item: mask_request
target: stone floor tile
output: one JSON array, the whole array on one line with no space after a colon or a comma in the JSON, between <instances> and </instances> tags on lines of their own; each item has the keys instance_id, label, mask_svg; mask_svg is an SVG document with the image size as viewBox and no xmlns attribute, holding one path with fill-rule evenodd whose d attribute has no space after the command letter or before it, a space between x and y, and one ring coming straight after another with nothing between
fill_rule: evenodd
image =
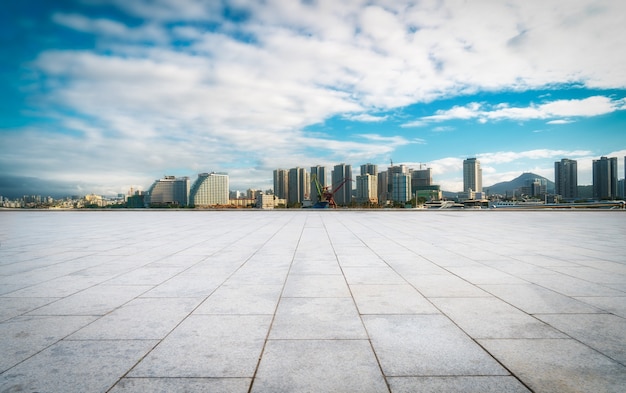
<instances>
[{"instance_id":1,"label":"stone floor tile","mask_svg":"<svg viewBox=\"0 0 626 393\"><path fill-rule=\"evenodd\" d=\"M360 392L388 392L387 386L370 345L367 340L269 340L264 351L255 380L252 387L252 392L265 392L269 393L288 392Z\"/></svg>"},{"instance_id":2,"label":"stone floor tile","mask_svg":"<svg viewBox=\"0 0 626 393\"><path fill-rule=\"evenodd\" d=\"M108 313L133 299L151 289L151 286L131 285L98 285L64 298L37 309L29 313L29 315L103 315Z\"/></svg>"},{"instance_id":3,"label":"stone floor tile","mask_svg":"<svg viewBox=\"0 0 626 393\"><path fill-rule=\"evenodd\" d=\"M543 322L494 297L484 298L434 298L430 299L440 310L469 335L474 338L567 338L562 333Z\"/></svg>"},{"instance_id":4,"label":"stone floor tile","mask_svg":"<svg viewBox=\"0 0 626 393\"><path fill-rule=\"evenodd\" d=\"M90 323L94 321L96 317L86 316L20 316L1 323L0 324L0 366L0 373L10 368L31 356L39 352Z\"/></svg>"},{"instance_id":5,"label":"stone floor tile","mask_svg":"<svg viewBox=\"0 0 626 393\"><path fill-rule=\"evenodd\" d=\"M409 275L403 277L427 298L434 297L485 297L491 295L482 289L452 274L442 275L439 274L435 275Z\"/></svg>"},{"instance_id":6,"label":"stone floor tile","mask_svg":"<svg viewBox=\"0 0 626 393\"><path fill-rule=\"evenodd\" d=\"M162 339L187 316L191 313L196 306L200 303L201 299L187 298L137 298L106 315L72 335L67 339L76 340L103 340Z\"/></svg>"},{"instance_id":7,"label":"stone floor tile","mask_svg":"<svg viewBox=\"0 0 626 393\"><path fill-rule=\"evenodd\" d=\"M493 358L443 315L365 315L363 319L375 352L381 364L384 374L389 377L394 376L457 376L480 375L510 375Z\"/></svg>"},{"instance_id":8,"label":"stone floor tile","mask_svg":"<svg viewBox=\"0 0 626 393\"><path fill-rule=\"evenodd\" d=\"M458 376L454 377L394 377L388 378L390 389L392 393L457 393L461 392L466 393L531 393L528 389L514 377L510 376Z\"/></svg>"},{"instance_id":9,"label":"stone floor tile","mask_svg":"<svg viewBox=\"0 0 626 393\"><path fill-rule=\"evenodd\" d=\"M185 269L181 267L142 267L118 276L106 282L107 285L158 285L173 277Z\"/></svg>"},{"instance_id":10,"label":"stone floor tile","mask_svg":"<svg viewBox=\"0 0 626 393\"><path fill-rule=\"evenodd\" d=\"M610 297L603 296L593 297L573 297L580 301L595 307L604 311L610 313L617 315L623 318L626 318L626 294L620 296Z\"/></svg>"},{"instance_id":11,"label":"stone floor tile","mask_svg":"<svg viewBox=\"0 0 626 393\"><path fill-rule=\"evenodd\" d=\"M527 281L488 266L476 266L466 267L468 266L458 267L454 266L448 268L449 271L463 279L473 284L525 284Z\"/></svg>"},{"instance_id":12,"label":"stone floor tile","mask_svg":"<svg viewBox=\"0 0 626 393\"><path fill-rule=\"evenodd\" d=\"M157 341L145 340L139 340L131 341L63 341L30 358L7 372L0 375L0 392L62 392L66 393L105 392L115 384L119 378L148 352L155 345Z\"/></svg>"},{"instance_id":13,"label":"stone floor tile","mask_svg":"<svg viewBox=\"0 0 626 393\"><path fill-rule=\"evenodd\" d=\"M360 314L436 314L440 312L425 298L410 285L407 284L403 285L351 285L350 288Z\"/></svg>"},{"instance_id":14,"label":"stone floor tile","mask_svg":"<svg viewBox=\"0 0 626 393\"><path fill-rule=\"evenodd\" d=\"M266 314L273 315L276 309L282 289L282 285L231 285L227 280L226 284L221 286L206 299L194 312L194 314Z\"/></svg>"},{"instance_id":15,"label":"stone floor tile","mask_svg":"<svg viewBox=\"0 0 626 393\"><path fill-rule=\"evenodd\" d=\"M194 378L218 378L231 377L244 378L253 376L271 321L271 316L245 315L195 315L187 318L164 340L130 372L129 377Z\"/></svg>"},{"instance_id":16,"label":"stone floor tile","mask_svg":"<svg viewBox=\"0 0 626 393\"><path fill-rule=\"evenodd\" d=\"M269 339L363 339L367 337L355 305L351 298L281 298L270 333Z\"/></svg>"},{"instance_id":17,"label":"stone floor tile","mask_svg":"<svg viewBox=\"0 0 626 393\"><path fill-rule=\"evenodd\" d=\"M368 284L374 285L375 284L388 284L392 285L397 284L406 284L406 281L401 276L388 266L383 267L346 267L342 268L347 281L349 285L363 284L367 285Z\"/></svg>"},{"instance_id":18,"label":"stone floor tile","mask_svg":"<svg viewBox=\"0 0 626 393\"><path fill-rule=\"evenodd\" d=\"M206 393L247 393L249 389L252 379L250 378L122 378L108 393L164 393L183 392Z\"/></svg>"},{"instance_id":19,"label":"stone floor tile","mask_svg":"<svg viewBox=\"0 0 626 393\"><path fill-rule=\"evenodd\" d=\"M283 294L284 297L350 297L350 291L343 275L311 274L304 275L290 274L286 282Z\"/></svg>"},{"instance_id":20,"label":"stone floor tile","mask_svg":"<svg viewBox=\"0 0 626 393\"><path fill-rule=\"evenodd\" d=\"M22 315L41 307L60 299L58 298L20 298L0 297L0 323L11 318Z\"/></svg>"},{"instance_id":21,"label":"stone floor tile","mask_svg":"<svg viewBox=\"0 0 626 393\"><path fill-rule=\"evenodd\" d=\"M606 285L594 283L566 275L553 273L549 275L520 275L527 281L562 294L568 296L574 297L583 296L626 296L626 293L620 291L612 288Z\"/></svg>"},{"instance_id":22,"label":"stone floor tile","mask_svg":"<svg viewBox=\"0 0 626 393\"><path fill-rule=\"evenodd\" d=\"M602 311L570 297L561 294L534 284L513 285L505 284L499 285L479 285L479 287L512 305L530 314L545 313L597 313Z\"/></svg>"},{"instance_id":23,"label":"stone floor tile","mask_svg":"<svg viewBox=\"0 0 626 393\"><path fill-rule=\"evenodd\" d=\"M609 314L542 314L537 317L555 328L593 348L616 361L626 365L626 319L621 317Z\"/></svg>"},{"instance_id":24,"label":"stone floor tile","mask_svg":"<svg viewBox=\"0 0 626 393\"><path fill-rule=\"evenodd\" d=\"M206 297L210 295L214 291L223 283L226 277L220 275L216 276L195 276L187 275L185 276L179 275L166 281L143 294L146 297L187 297L191 298Z\"/></svg>"},{"instance_id":25,"label":"stone floor tile","mask_svg":"<svg viewBox=\"0 0 626 393\"><path fill-rule=\"evenodd\" d=\"M564 339L515 339L511 340L480 340L481 345L488 351L532 390L537 392L548 393L591 392L616 393L622 393L626 384L626 367L616 362L588 347L574 340Z\"/></svg>"}]
</instances>

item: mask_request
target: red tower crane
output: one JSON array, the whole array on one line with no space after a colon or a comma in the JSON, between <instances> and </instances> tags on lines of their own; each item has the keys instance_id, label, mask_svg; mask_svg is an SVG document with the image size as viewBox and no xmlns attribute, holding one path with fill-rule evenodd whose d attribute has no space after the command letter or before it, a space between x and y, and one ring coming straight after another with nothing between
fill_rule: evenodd
<instances>
[{"instance_id":1,"label":"red tower crane","mask_svg":"<svg viewBox=\"0 0 626 393\"><path fill-rule=\"evenodd\" d=\"M318 195L318 202L315 203L313 207L316 208L327 208L329 207L336 208L336 204L334 198L335 193L339 191L347 182L352 180L349 178L344 178L334 189L330 190L330 186L321 186L318 179L316 175L313 175L312 180L316 187Z\"/></svg>"}]
</instances>

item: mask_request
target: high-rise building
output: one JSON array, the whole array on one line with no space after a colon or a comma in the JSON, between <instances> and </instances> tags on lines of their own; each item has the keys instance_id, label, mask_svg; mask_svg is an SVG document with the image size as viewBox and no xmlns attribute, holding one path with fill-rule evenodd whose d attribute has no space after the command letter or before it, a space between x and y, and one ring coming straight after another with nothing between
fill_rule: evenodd
<instances>
[{"instance_id":1,"label":"high-rise building","mask_svg":"<svg viewBox=\"0 0 626 393\"><path fill-rule=\"evenodd\" d=\"M383 171L378 174L378 199L379 203L385 202L391 199L391 195L388 191L388 186L389 182L388 177L388 171Z\"/></svg>"},{"instance_id":2,"label":"high-rise building","mask_svg":"<svg viewBox=\"0 0 626 393\"><path fill-rule=\"evenodd\" d=\"M555 193L565 199L578 199L577 167L577 161L568 159L563 159L559 162L555 162Z\"/></svg>"},{"instance_id":3,"label":"high-rise building","mask_svg":"<svg viewBox=\"0 0 626 393\"><path fill-rule=\"evenodd\" d=\"M288 177L289 171L282 169L277 169L273 171L274 190L274 194L277 198L282 199L288 199Z\"/></svg>"},{"instance_id":4,"label":"high-rise building","mask_svg":"<svg viewBox=\"0 0 626 393\"><path fill-rule=\"evenodd\" d=\"M188 177L183 177L177 178L174 176L166 176L162 179L156 180L149 189L148 194L148 198L146 198L146 203L150 206L163 206L170 205L187 206L189 202L190 181Z\"/></svg>"},{"instance_id":5,"label":"high-rise building","mask_svg":"<svg viewBox=\"0 0 626 393\"><path fill-rule=\"evenodd\" d=\"M204 206L225 205L229 205L229 178L227 174L215 173L200 173L191 188L190 203L194 206Z\"/></svg>"},{"instance_id":6,"label":"high-rise building","mask_svg":"<svg viewBox=\"0 0 626 393\"><path fill-rule=\"evenodd\" d=\"M482 193L482 170L480 166L480 162L475 158L469 158L463 161L463 172L464 192L466 193L472 190L473 192Z\"/></svg>"},{"instance_id":7,"label":"high-rise building","mask_svg":"<svg viewBox=\"0 0 626 393\"><path fill-rule=\"evenodd\" d=\"M310 186L309 175L305 168L296 167L289 170L288 183L288 194L287 201L289 205L298 204L302 204L304 200L308 198L310 193Z\"/></svg>"},{"instance_id":8,"label":"high-rise building","mask_svg":"<svg viewBox=\"0 0 626 393\"><path fill-rule=\"evenodd\" d=\"M411 178L410 174L406 173L394 173L392 180L392 200L395 202L407 202L411 200Z\"/></svg>"},{"instance_id":9,"label":"high-rise building","mask_svg":"<svg viewBox=\"0 0 626 393\"><path fill-rule=\"evenodd\" d=\"M316 183L315 185L314 176L318 180L319 184L322 189L328 185L328 181L326 167L318 165L311 167L310 174L311 184L310 189L311 187L310 198L312 203L314 204L318 202L319 198Z\"/></svg>"},{"instance_id":10,"label":"high-rise building","mask_svg":"<svg viewBox=\"0 0 626 393\"><path fill-rule=\"evenodd\" d=\"M393 192L393 188L394 178L395 174L408 174L410 169L404 165L395 165L397 166L391 165L393 166L388 167L387 174L387 178L388 182L387 187L387 192L388 198L395 201Z\"/></svg>"},{"instance_id":11,"label":"high-rise building","mask_svg":"<svg viewBox=\"0 0 626 393\"><path fill-rule=\"evenodd\" d=\"M356 199L358 203L378 203L378 179L377 175L373 175L369 173L366 173L356 177Z\"/></svg>"},{"instance_id":12,"label":"high-rise building","mask_svg":"<svg viewBox=\"0 0 626 393\"><path fill-rule=\"evenodd\" d=\"M374 175L378 175L378 172L377 165L369 163L360 166L360 174L363 175L367 174Z\"/></svg>"},{"instance_id":13,"label":"high-rise building","mask_svg":"<svg viewBox=\"0 0 626 393\"><path fill-rule=\"evenodd\" d=\"M334 166L332 177L332 187L336 187L340 184L345 180L345 184L335 193L334 198L337 205L342 206L346 206L350 204L352 199L352 176L351 165L347 165L343 163Z\"/></svg>"},{"instance_id":14,"label":"high-rise building","mask_svg":"<svg viewBox=\"0 0 626 393\"><path fill-rule=\"evenodd\" d=\"M608 157L602 157L598 160L593 160L593 197L597 199L612 199L617 197L617 183L618 178L617 165L617 157L606 158Z\"/></svg>"}]
</instances>

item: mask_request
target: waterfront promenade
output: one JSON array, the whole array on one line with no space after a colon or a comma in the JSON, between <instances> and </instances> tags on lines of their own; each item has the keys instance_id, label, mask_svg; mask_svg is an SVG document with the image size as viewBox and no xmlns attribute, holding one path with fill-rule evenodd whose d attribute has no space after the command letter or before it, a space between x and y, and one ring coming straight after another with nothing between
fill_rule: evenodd
<instances>
[{"instance_id":1,"label":"waterfront promenade","mask_svg":"<svg viewBox=\"0 0 626 393\"><path fill-rule=\"evenodd\" d=\"M626 385L626 211L329 211L310 210L254 211L144 211L0 211L0 392L520 392L623 392Z\"/></svg>"}]
</instances>

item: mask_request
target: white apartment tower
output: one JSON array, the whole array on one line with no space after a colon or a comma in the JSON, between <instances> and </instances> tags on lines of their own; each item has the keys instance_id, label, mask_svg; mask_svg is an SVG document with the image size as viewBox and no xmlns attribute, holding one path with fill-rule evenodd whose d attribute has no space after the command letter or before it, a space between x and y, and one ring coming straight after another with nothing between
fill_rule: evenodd
<instances>
[{"instance_id":1,"label":"white apartment tower","mask_svg":"<svg viewBox=\"0 0 626 393\"><path fill-rule=\"evenodd\" d=\"M229 205L229 178L227 174L217 173L200 173L191 188L190 199L190 204L193 206L204 206L225 205Z\"/></svg>"},{"instance_id":2,"label":"white apartment tower","mask_svg":"<svg viewBox=\"0 0 626 393\"><path fill-rule=\"evenodd\" d=\"M467 194L470 190L478 193L482 193L482 170L480 166L480 162L475 158L469 158L463 161L463 183L464 181L463 191Z\"/></svg>"}]
</instances>

